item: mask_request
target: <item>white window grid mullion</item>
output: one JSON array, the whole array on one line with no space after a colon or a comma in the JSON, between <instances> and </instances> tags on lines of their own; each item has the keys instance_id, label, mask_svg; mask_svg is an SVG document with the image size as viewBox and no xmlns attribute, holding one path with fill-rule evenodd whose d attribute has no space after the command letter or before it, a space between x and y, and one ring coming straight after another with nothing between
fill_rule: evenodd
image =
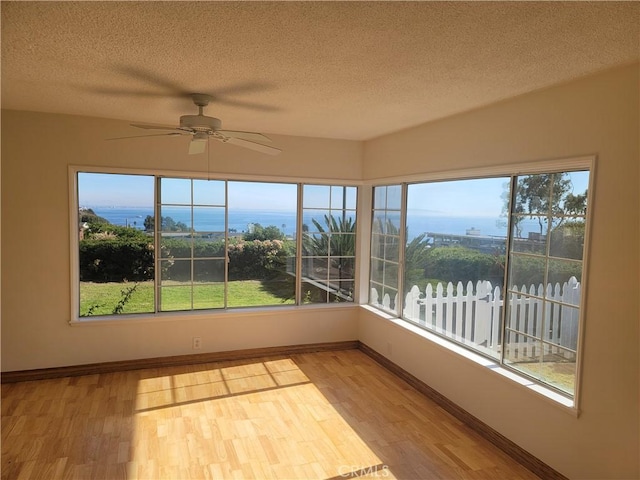
<instances>
[{"instance_id":1,"label":"white window grid mullion","mask_svg":"<svg viewBox=\"0 0 640 480\"><path fill-rule=\"evenodd\" d=\"M404 310L404 273L406 269L405 261L406 239L407 197L407 192L408 190L407 183L401 183L401 189L400 212L400 222L398 236L398 246L397 299L395 307L398 316L402 319Z\"/></svg>"},{"instance_id":2,"label":"white window grid mullion","mask_svg":"<svg viewBox=\"0 0 640 480\"><path fill-rule=\"evenodd\" d=\"M154 183L154 246L154 262L155 266L154 273L154 312L159 313L161 310L162 283L161 274L162 261L161 244L162 240L161 233L161 215L160 211L161 207L161 177L156 175Z\"/></svg>"}]
</instances>

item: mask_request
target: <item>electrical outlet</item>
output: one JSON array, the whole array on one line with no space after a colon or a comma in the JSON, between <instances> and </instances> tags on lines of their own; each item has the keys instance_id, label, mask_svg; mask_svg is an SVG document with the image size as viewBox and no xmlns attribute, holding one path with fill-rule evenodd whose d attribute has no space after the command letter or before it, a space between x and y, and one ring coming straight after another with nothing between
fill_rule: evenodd
<instances>
[{"instance_id":1,"label":"electrical outlet","mask_svg":"<svg viewBox=\"0 0 640 480\"><path fill-rule=\"evenodd\" d=\"M202 344L201 341L201 337L193 337L192 340L192 348L195 349L200 349Z\"/></svg>"}]
</instances>

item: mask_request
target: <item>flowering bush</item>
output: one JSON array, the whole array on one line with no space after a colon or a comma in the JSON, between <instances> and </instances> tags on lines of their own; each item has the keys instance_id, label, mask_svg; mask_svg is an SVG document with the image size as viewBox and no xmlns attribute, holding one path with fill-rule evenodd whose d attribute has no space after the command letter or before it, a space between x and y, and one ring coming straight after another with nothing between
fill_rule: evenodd
<instances>
[{"instance_id":1,"label":"flowering bush","mask_svg":"<svg viewBox=\"0 0 640 480\"><path fill-rule=\"evenodd\" d=\"M285 247L285 241L279 240L255 240L247 241L243 239L232 241L229 245L229 280L257 279L263 279L284 271L286 264L287 253Z\"/></svg>"}]
</instances>

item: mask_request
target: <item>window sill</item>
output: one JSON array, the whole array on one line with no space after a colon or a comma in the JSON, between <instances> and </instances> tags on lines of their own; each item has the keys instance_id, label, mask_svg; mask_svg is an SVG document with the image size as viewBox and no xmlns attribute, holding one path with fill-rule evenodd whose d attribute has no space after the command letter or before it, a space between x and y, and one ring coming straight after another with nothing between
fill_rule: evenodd
<instances>
[{"instance_id":1,"label":"window sill","mask_svg":"<svg viewBox=\"0 0 640 480\"><path fill-rule=\"evenodd\" d=\"M360 305L360 307L388 321L395 326L418 336L468 360L474 365L485 370L490 370L492 374L496 374L503 378L515 383L521 387L533 392L541 398L558 407L563 411L573 416L578 417L580 413L573 399L568 398L551 389L537 383L502 366L497 362L474 352L399 318L369 305Z\"/></svg>"},{"instance_id":2,"label":"window sill","mask_svg":"<svg viewBox=\"0 0 640 480\"><path fill-rule=\"evenodd\" d=\"M69 320L69 325L76 326L116 325L178 321L223 318L231 318L251 316L261 316L295 314L302 312L329 310L348 310L358 306L353 303L343 303L339 304L328 304L276 306L268 307L252 307L212 310L166 312L160 313L148 313L84 317Z\"/></svg>"}]
</instances>

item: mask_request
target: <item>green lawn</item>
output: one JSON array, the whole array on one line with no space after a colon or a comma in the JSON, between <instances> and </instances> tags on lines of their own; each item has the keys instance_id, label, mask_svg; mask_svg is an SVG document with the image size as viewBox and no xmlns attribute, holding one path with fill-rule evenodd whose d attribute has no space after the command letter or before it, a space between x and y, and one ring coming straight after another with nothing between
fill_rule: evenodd
<instances>
[{"instance_id":1,"label":"green lawn","mask_svg":"<svg viewBox=\"0 0 640 480\"><path fill-rule=\"evenodd\" d=\"M154 282L105 283L80 282L80 316L99 315L109 315L115 313L148 313L154 311ZM292 280L280 281L245 280L228 282L228 307L241 307L294 304ZM161 311L191 310L193 301L193 309L224 308L224 283L210 284L194 283L193 290L190 284L178 282L163 282L161 296Z\"/></svg>"}]
</instances>

